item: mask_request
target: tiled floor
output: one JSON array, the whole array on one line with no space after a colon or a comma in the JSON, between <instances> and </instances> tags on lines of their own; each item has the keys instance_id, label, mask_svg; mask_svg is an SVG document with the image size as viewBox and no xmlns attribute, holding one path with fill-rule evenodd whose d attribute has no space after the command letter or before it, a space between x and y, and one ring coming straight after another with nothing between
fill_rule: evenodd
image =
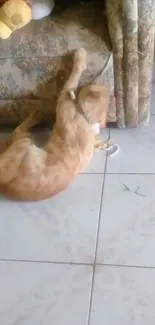
<instances>
[{"instance_id":1,"label":"tiled floor","mask_svg":"<svg viewBox=\"0 0 155 325\"><path fill-rule=\"evenodd\" d=\"M155 91L154 89L151 113L152 113L150 125L136 130L110 130L111 138L117 141L121 149L119 155L107 159L103 152L96 153L92 162L85 173L81 174L69 189L55 198L44 202L30 204L10 202L1 198L0 205L0 324L5 325L127 325L155 325L155 319L155 179ZM104 138L108 136L109 129L102 134Z\"/></svg>"}]
</instances>

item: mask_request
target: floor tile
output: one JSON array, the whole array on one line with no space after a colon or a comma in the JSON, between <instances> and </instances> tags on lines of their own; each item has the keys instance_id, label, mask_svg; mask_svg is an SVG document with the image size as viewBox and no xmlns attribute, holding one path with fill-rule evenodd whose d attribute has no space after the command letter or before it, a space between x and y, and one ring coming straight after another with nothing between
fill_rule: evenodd
<instances>
[{"instance_id":1,"label":"floor tile","mask_svg":"<svg viewBox=\"0 0 155 325\"><path fill-rule=\"evenodd\" d=\"M115 156L108 158L107 171L109 173L155 173L155 162L154 164L155 158L155 116L151 116L150 123L148 127L140 127L136 129L126 129L122 130L114 129L111 130L111 135L112 141L117 143L120 147L120 152Z\"/></svg>"},{"instance_id":2,"label":"floor tile","mask_svg":"<svg viewBox=\"0 0 155 325\"><path fill-rule=\"evenodd\" d=\"M102 324L111 325L147 325L154 325L155 323L154 300L155 302L155 290L152 290L152 285L154 284L155 270L153 269L143 269L127 268L98 266L96 270L95 281L94 294L93 299L91 320L90 325L104 325Z\"/></svg>"},{"instance_id":3,"label":"floor tile","mask_svg":"<svg viewBox=\"0 0 155 325\"><path fill-rule=\"evenodd\" d=\"M124 265L145 266L155 267L155 201L154 197L155 181L155 175L106 175L105 187L101 217L98 251L97 262L99 263Z\"/></svg>"},{"instance_id":4,"label":"floor tile","mask_svg":"<svg viewBox=\"0 0 155 325\"><path fill-rule=\"evenodd\" d=\"M48 264L0 262L0 323L4 325L11 325L15 324L26 325L49 325L54 324L63 325L65 324L70 325L86 325L89 305L90 291L92 275L92 268L87 266L77 266Z\"/></svg>"},{"instance_id":5,"label":"floor tile","mask_svg":"<svg viewBox=\"0 0 155 325\"><path fill-rule=\"evenodd\" d=\"M93 261L100 204L101 197L102 175L93 175L79 175L70 188L52 199L34 203L12 202L1 198L0 203L0 258L4 258L8 259L56 261L79 262L92 263Z\"/></svg>"},{"instance_id":6,"label":"floor tile","mask_svg":"<svg viewBox=\"0 0 155 325\"><path fill-rule=\"evenodd\" d=\"M104 173L105 168L106 156L106 151L101 150L97 152L94 152L94 154L92 159L88 166L84 171L84 173ZM109 135L109 130L107 129L103 129L105 130L101 130L99 137L101 140L105 141L107 140Z\"/></svg>"}]
</instances>

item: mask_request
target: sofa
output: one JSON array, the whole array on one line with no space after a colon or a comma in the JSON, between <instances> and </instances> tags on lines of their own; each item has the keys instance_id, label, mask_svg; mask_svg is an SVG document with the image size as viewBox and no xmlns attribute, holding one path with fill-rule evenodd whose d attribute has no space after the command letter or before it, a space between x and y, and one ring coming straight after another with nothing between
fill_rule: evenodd
<instances>
[{"instance_id":1,"label":"sofa","mask_svg":"<svg viewBox=\"0 0 155 325\"><path fill-rule=\"evenodd\" d=\"M44 122L48 122L54 117L57 97L70 71L72 63L72 52L79 47L84 47L88 52L88 66L81 79L79 87L87 84L104 82L108 85L110 92L110 98L108 116L108 122L117 122L118 127L134 127L142 123L147 125L149 120L149 108L153 57L153 53L155 4L150 0L142 0L138 9L138 1L124 0L107 0L106 12L101 4L87 3L63 10L62 12L54 12L48 17L40 21L32 21L27 26L16 32L8 40L0 41L0 125L16 124L20 123L27 115L32 110L37 108L43 112L43 116Z\"/></svg>"}]
</instances>

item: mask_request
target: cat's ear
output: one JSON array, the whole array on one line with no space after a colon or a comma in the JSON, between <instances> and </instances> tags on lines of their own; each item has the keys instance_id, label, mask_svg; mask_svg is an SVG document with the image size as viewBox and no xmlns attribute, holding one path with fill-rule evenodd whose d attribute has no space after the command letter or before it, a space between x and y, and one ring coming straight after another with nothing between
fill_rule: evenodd
<instances>
[{"instance_id":1,"label":"cat's ear","mask_svg":"<svg viewBox=\"0 0 155 325\"><path fill-rule=\"evenodd\" d=\"M91 85L83 88L80 92L78 98L78 102L81 108L87 119L91 124L98 123L102 124L104 127L106 124L107 116L109 100L109 93L107 87L104 85Z\"/></svg>"}]
</instances>

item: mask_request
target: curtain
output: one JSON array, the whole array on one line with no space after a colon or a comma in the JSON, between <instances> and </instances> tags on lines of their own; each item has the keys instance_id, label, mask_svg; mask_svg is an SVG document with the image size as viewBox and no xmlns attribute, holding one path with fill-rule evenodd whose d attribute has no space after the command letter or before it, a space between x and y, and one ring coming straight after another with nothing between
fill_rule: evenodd
<instances>
[{"instance_id":1,"label":"curtain","mask_svg":"<svg viewBox=\"0 0 155 325\"><path fill-rule=\"evenodd\" d=\"M106 6L109 29L113 48L114 80L116 107L116 119L118 127L123 128L127 126L130 127L135 127L141 124L148 125L150 113L151 83L152 79L154 48L154 33L155 11L155 0L106 0Z\"/></svg>"}]
</instances>

